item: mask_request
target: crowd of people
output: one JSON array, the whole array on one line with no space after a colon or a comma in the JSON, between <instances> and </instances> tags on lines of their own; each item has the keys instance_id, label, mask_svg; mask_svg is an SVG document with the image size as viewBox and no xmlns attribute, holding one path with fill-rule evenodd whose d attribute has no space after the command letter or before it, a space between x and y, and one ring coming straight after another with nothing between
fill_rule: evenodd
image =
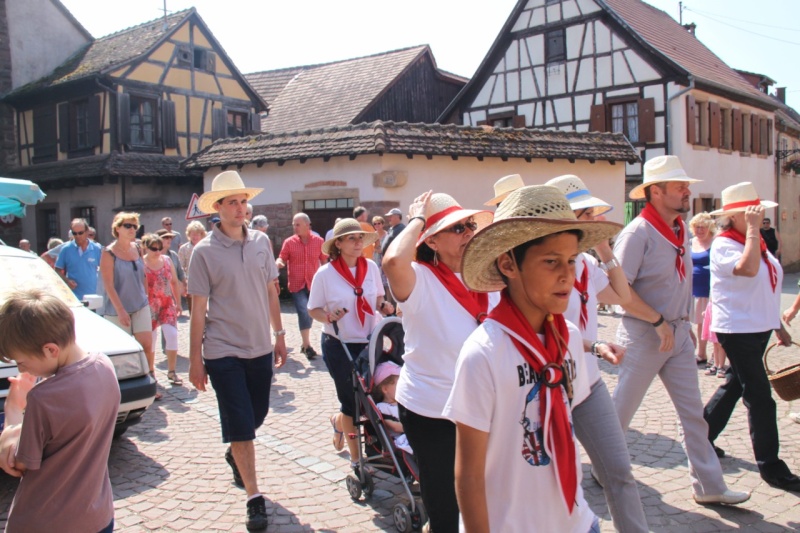
<instances>
[{"instance_id":1,"label":"crowd of people","mask_svg":"<svg viewBox=\"0 0 800 533\"><path fill-rule=\"evenodd\" d=\"M760 199L751 182L738 183L723 190L721 209L684 220L690 209L691 185L700 180L687 176L676 156L660 156L645 162L643 182L630 191L631 200L645 200L643 212L624 227L604 219L612 205L594 195L577 175L559 176L542 185L526 185L518 174L498 179L486 209L465 209L449 194L427 191L414 199L405 218L400 208L370 219L364 206L337 222L325 238L315 233L305 212L293 215L293 232L275 258L265 215L252 217L252 201L263 190L246 186L236 171L221 172L198 201L199 208L216 219L208 233L200 222L188 224L185 244L166 221L158 232L135 236L140 227L137 213L117 213L112 224L113 242L103 248L89 239L87 221L73 220L70 242L61 246L53 265L78 296L96 292L98 277L104 296L104 315L139 340L153 372L157 328L162 330L169 380L178 387L176 322L185 295L190 309L189 381L200 392L213 385L219 407L221 432L234 483L246 491L246 529L256 532L268 528L266 501L259 488L254 440L268 413L273 369L284 365L287 351L279 304L278 271L284 269L298 318L302 354L310 360L318 356L309 336L314 320L322 325L321 355L336 388L336 412L330 416L333 448L347 451L357 478L361 473L351 356L367 347L370 334L384 316L400 315L404 332L403 366L385 362L375 368L373 395L395 445L415 456L429 531L550 531L599 532L599 520L582 496L579 442L592 462L591 475L602 487L615 528L627 532L649 531L624 436L656 375L661 379L681 421L693 499L699 504L741 504L751 493L728 487L719 461L726 453L715 444L740 398L744 400L755 461L763 481L781 490L800 491L800 480L780 457L776 406L761 358L773 333L781 346L792 343L786 326L800 310L800 297L781 315L780 237L764 215L776 203ZM44 461L36 460L40 419L21 412L41 411L46 396L58 394L58 381L103 379L109 365L103 356L83 353L70 335L50 335L42 325L64 312L53 298L29 291L15 295L0 310L0 359L16 360L21 370L47 379L36 386L26 377L14 378L6 407L9 424L0 437L1 468L14 475L25 473L8 520L23 530L31 518L21 504L76 448L45 449ZM622 315L615 343L598 340L598 306L617 305ZM84 519L96 531L113 529L113 505L104 496ZM79 452L110 439L113 424L104 413L86 412L98 421L98 433L80 436ZM699 372L725 379L704 406L699 385ZM109 473L96 467L81 483L104 495ZM598 361L619 367L619 381L609 393ZM37 332L23 341L17 322Z\"/></svg>"}]
</instances>

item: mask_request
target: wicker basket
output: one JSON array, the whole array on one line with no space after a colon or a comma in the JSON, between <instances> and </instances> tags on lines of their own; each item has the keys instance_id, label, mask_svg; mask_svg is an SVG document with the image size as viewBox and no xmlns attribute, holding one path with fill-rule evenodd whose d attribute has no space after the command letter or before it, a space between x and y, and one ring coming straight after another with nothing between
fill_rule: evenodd
<instances>
[{"instance_id":1,"label":"wicker basket","mask_svg":"<svg viewBox=\"0 0 800 533\"><path fill-rule=\"evenodd\" d=\"M780 398L786 401L792 401L800 399L800 363L794 364L779 370L773 373L769 368L767 360L769 352L778 344L773 342L766 350L764 356L764 364L768 378L773 388ZM793 346L800 347L800 344L792 342Z\"/></svg>"}]
</instances>

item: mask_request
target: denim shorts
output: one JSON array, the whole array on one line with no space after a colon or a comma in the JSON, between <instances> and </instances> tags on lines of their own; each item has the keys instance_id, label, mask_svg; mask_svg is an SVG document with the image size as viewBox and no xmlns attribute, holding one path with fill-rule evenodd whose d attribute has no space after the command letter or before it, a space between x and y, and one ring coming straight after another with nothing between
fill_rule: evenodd
<instances>
[{"instance_id":1,"label":"denim shorts","mask_svg":"<svg viewBox=\"0 0 800 533\"><path fill-rule=\"evenodd\" d=\"M309 289L305 287L299 291L291 293L292 299L294 303L298 317L299 328L301 331L310 329L313 321L309 313L308 307Z\"/></svg>"},{"instance_id":2,"label":"denim shorts","mask_svg":"<svg viewBox=\"0 0 800 533\"><path fill-rule=\"evenodd\" d=\"M355 417L355 393L352 378L353 366L338 338L322 333L321 344L323 359L334 382L338 399L341 405L340 410L345 416ZM357 358L360 353L368 344L354 343L346 343L352 357Z\"/></svg>"},{"instance_id":3,"label":"denim shorts","mask_svg":"<svg viewBox=\"0 0 800 533\"><path fill-rule=\"evenodd\" d=\"M217 359L203 359L212 386L216 392L222 433L223 443L249 441L255 440L255 433L265 419L269 409L270 388L273 376L273 353L251 359L246 359L235 357L225 357Z\"/></svg>"}]
</instances>

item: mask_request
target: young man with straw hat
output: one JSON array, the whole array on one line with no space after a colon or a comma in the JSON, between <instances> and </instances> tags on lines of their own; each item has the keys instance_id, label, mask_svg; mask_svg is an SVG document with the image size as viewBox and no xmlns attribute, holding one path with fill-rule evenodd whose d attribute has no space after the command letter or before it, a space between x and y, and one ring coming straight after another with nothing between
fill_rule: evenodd
<instances>
[{"instance_id":1,"label":"young man with straw hat","mask_svg":"<svg viewBox=\"0 0 800 533\"><path fill-rule=\"evenodd\" d=\"M210 192L203 193L198 202L199 209L207 213L218 213L220 220L206 237L195 246L189 265L189 289L193 307L190 324L190 381L200 391L205 391L209 378L216 392L220 416L223 442L231 444L225 455L233 473L234 483L247 491L247 515L246 526L249 531L260 531L268 528L266 502L259 489L256 472L254 440L256 432L266 417L269 407L270 388L273 376L273 355L276 368L285 363L286 351L277 290L273 281L278 274L272 250L264 234L247 228L244 221L247 203L264 189L246 188L237 171L226 171L214 178ZM265 319L271 324L275 341L273 345L269 327L264 327Z\"/></svg>"},{"instance_id":2,"label":"young man with straw hat","mask_svg":"<svg viewBox=\"0 0 800 533\"><path fill-rule=\"evenodd\" d=\"M688 177L676 156L658 156L644 163L644 181L630 192L631 199L646 199L647 203L642 213L626 226L617 238L614 251L631 286L631 302L623 306L624 313L617 335L617 342L628 349L620 367L618 384L612 396L623 430L627 430L653 379L658 375L672 399L684 431L684 445L689 462L694 498L698 503L717 503L736 504L748 500L750 493L730 491L726 486L719 461L708 439L708 426L703 418L703 409L694 354L694 339L690 317L692 302L692 265L687 228L681 216L690 210L690 185L699 181Z\"/></svg>"},{"instance_id":3,"label":"young man with straw hat","mask_svg":"<svg viewBox=\"0 0 800 533\"><path fill-rule=\"evenodd\" d=\"M625 349L615 344L598 341L597 303L620 305L630 302L630 288L608 241L604 239L593 248L601 263L587 253L580 253L575 262L575 278L565 318L578 327L583 339L584 356L581 362L585 364L591 392L584 402L571 404L576 436L588 454L592 464L592 475L603 487L610 514L617 530L625 532L647 532L648 528L641 500L633 474L627 444L609 392L601 377L598 360L602 359L615 366L623 360ZM612 206L592 194L582 180L574 175L564 175L550 180L545 184L557 187L565 196L578 220L605 220L603 214L611 210Z\"/></svg>"},{"instance_id":4,"label":"young man with straw hat","mask_svg":"<svg viewBox=\"0 0 800 533\"><path fill-rule=\"evenodd\" d=\"M457 361L455 381L443 413L457 424L456 489L463 525L467 531L497 531L510 532L551 531L583 533L600 530L598 520L582 496L579 451L573 437L570 404L582 401L591 393L582 360L583 346L579 330L564 319L574 281L574 263L578 253L614 236L621 226L606 221L578 221L564 195L554 186L528 186L509 193L495 213L494 222L481 231L467 244L462 263L463 280L471 290L486 292L503 290L500 302L465 342Z\"/></svg>"},{"instance_id":5,"label":"young man with straw hat","mask_svg":"<svg viewBox=\"0 0 800 533\"><path fill-rule=\"evenodd\" d=\"M712 444L725 428L739 400L743 399L748 412L749 431L755 458L762 478L770 485L785 490L800 491L800 480L779 457L779 438L776 417L776 406L762 358L774 330L780 345L791 345L791 336L781 322L780 306L783 272L779 261L767 249L767 245L759 232L766 208L775 208L777 203L760 199L751 182L742 182L722 190L722 208L709 214L725 217L721 222L723 230L712 243L710 260L711 280L711 329L716 335L730 362L730 367L725 374L725 381L706 404L704 414L709 426L709 439Z\"/></svg>"}]
</instances>

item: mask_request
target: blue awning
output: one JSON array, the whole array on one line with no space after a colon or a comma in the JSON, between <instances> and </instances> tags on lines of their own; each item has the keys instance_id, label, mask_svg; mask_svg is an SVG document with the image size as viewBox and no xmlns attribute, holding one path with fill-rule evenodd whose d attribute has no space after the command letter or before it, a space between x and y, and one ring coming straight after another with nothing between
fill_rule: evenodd
<instances>
[{"instance_id":1,"label":"blue awning","mask_svg":"<svg viewBox=\"0 0 800 533\"><path fill-rule=\"evenodd\" d=\"M0 216L13 215L20 218L25 216L25 205L34 205L43 200L46 196L36 184L28 180L24 180L0 177Z\"/></svg>"}]
</instances>

